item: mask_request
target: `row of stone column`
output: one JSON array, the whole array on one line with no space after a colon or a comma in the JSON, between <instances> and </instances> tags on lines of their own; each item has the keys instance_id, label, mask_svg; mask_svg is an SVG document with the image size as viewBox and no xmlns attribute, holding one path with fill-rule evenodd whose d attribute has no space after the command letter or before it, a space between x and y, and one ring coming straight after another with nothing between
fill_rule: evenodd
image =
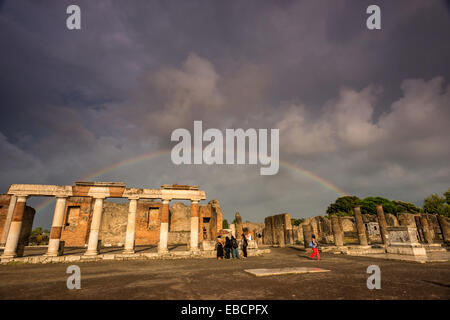
<instances>
[{"instance_id":1,"label":"row of stone column","mask_svg":"<svg viewBox=\"0 0 450 320\"><path fill-rule=\"evenodd\" d=\"M382 242L386 247L390 243L387 228L387 223L382 205L376 205L377 218ZM355 218L356 227L360 245L365 246L369 245L367 238L360 207L358 206L353 209ZM339 217L335 216L331 216L331 223L336 246L344 246L344 234L339 221ZM442 232L444 242L450 242L450 230L445 217L438 215L438 219ZM420 216L420 221L424 234L425 242L432 243L432 238L428 221L425 216Z\"/></svg>"},{"instance_id":2,"label":"row of stone column","mask_svg":"<svg viewBox=\"0 0 450 320\"><path fill-rule=\"evenodd\" d=\"M16 256L19 237L22 225L22 220L26 205L27 196L14 197L14 210L2 258L12 258ZM57 197L48 247L46 256L57 256L59 251L59 247L64 220L66 201L67 197ZM87 249L85 253L86 256L93 256L98 255L98 240L100 231L103 212L103 204L104 198L94 198L94 204ZM125 243L123 253L130 254L134 253L135 234L138 197L130 198ZM168 252L169 208L170 199L163 199L161 213L160 238L158 246L158 253L164 254ZM199 209L197 200L192 200L191 213L191 224L190 247L190 251L198 251Z\"/></svg>"},{"instance_id":3,"label":"row of stone column","mask_svg":"<svg viewBox=\"0 0 450 320\"><path fill-rule=\"evenodd\" d=\"M368 246L369 244L367 239L366 232L362 216L360 207L356 206L353 210L354 211L355 221L359 242L361 246ZM384 245L388 245L389 241L387 229L387 225L382 205L377 205L376 208L377 214L377 218L379 225L381 237L382 241ZM331 224L336 246L344 246L344 233L342 229L339 221L339 217L335 216L331 216Z\"/></svg>"}]
</instances>

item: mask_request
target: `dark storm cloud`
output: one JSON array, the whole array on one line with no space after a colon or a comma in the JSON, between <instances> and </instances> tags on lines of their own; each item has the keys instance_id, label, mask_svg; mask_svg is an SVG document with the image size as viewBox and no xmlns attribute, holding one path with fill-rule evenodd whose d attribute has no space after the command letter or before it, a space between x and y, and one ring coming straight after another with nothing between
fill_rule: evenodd
<instances>
[{"instance_id":1,"label":"dark storm cloud","mask_svg":"<svg viewBox=\"0 0 450 320\"><path fill-rule=\"evenodd\" d=\"M2 113L0 120L0 187L4 192L11 183L69 184L113 163L162 148L171 148L170 133L177 127L192 128L193 120L203 120L205 128L280 128L280 159L316 174L348 192L359 196L378 195L418 202L430 192L442 192L450 182L449 153L449 96L450 54L448 1L377 1L382 11L382 31L370 31L365 27L366 9L371 1L78 1L82 13L82 31L68 31L65 26L66 9L73 1L16 1L0 1L0 97ZM131 186L153 186L173 182L199 184L207 191L208 199L220 198L227 218L239 210L245 219L262 221L263 217L279 211L288 211L297 217L323 213L328 203L340 195L292 167L281 167L278 176L260 177L256 167L204 166L190 168L173 166L167 155L105 173L99 180L124 180ZM50 215L37 217L37 223L50 224Z\"/></svg>"}]
</instances>

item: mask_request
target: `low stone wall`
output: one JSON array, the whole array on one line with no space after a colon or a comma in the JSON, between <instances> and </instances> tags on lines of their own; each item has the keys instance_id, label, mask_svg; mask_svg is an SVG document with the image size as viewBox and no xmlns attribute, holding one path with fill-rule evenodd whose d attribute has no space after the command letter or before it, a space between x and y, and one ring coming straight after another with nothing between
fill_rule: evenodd
<instances>
[{"instance_id":1,"label":"low stone wall","mask_svg":"<svg viewBox=\"0 0 450 320\"><path fill-rule=\"evenodd\" d=\"M2 259L1 264L29 263L32 264L62 263L83 262L87 262L107 260L142 260L165 259L182 259L205 258L216 258L216 250L208 250L206 251L199 251L195 252L185 251L176 251L161 255L157 253L144 253L124 254L120 253L114 254L100 254L96 256L73 255L52 257L41 256L19 257L21 258ZM248 256L260 256L264 254L270 253L270 249L252 249L248 251ZM242 256L242 251L240 251L240 255Z\"/></svg>"}]
</instances>

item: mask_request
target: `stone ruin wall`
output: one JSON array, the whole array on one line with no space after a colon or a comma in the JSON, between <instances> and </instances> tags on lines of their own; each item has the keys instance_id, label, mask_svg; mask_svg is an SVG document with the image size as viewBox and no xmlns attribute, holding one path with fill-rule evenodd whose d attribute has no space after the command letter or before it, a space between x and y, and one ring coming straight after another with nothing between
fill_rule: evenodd
<instances>
[{"instance_id":1,"label":"stone ruin wall","mask_svg":"<svg viewBox=\"0 0 450 320\"><path fill-rule=\"evenodd\" d=\"M65 218L61 238L67 246L85 246L88 240L93 206L92 199L84 197L72 197L67 199ZM104 201L102 221L99 238L104 246L123 246L125 239L129 204L108 201ZM162 203L157 201L139 200L137 204L135 239L135 245L157 245L160 237L160 214ZM169 209L169 228L168 245L188 244L190 237L190 223L191 207L181 202L174 202ZM213 240L222 226L222 214L219 201L213 199L207 204L199 204L199 241L203 241L203 218L210 218L207 230L208 238Z\"/></svg>"},{"instance_id":2,"label":"stone ruin wall","mask_svg":"<svg viewBox=\"0 0 450 320\"><path fill-rule=\"evenodd\" d=\"M289 213L283 213L279 214L265 218L263 233L263 244L278 245L282 247L294 243L294 234L293 229L291 223L291 218Z\"/></svg>"},{"instance_id":3,"label":"stone ruin wall","mask_svg":"<svg viewBox=\"0 0 450 320\"><path fill-rule=\"evenodd\" d=\"M293 239L294 243L304 243L303 226L310 225L313 233L321 244L334 244L334 236L332 231L330 219L325 216L316 216L305 219L299 226L292 226ZM282 220L273 215L265 218L263 233L263 243L270 245L279 245L283 242L280 235L285 232L282 226ZM404 226L415 227L418 231L419 235L423 241L421 226L417 220L420 214L400 213L396 215L387 213L385 216L388 227ZM377 217L377 215L366 214L362 214L363 221L366 226L366 233L368 242L373 244L382 243ZM339 217L339 222L344 234L344 244L359 244L356 226L355 217ZM429 223L433 239L433 241L441 242L443 239L441 228L437 216L432 214L423 214ZM445 218L449 224L450 218ZM372 228L371 233L367 228Z\"/></svg>"}]
</instances>

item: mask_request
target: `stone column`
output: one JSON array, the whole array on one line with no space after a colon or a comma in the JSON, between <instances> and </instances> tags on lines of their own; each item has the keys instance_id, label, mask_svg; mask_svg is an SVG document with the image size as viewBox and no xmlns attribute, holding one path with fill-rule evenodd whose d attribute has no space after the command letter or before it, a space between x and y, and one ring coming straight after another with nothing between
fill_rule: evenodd
<instances>
[{"instance_id":1,"label":"stone column","mask_svg":"<svg viewBox=\"0 0 450 320\"><path fill-rule=\"evenodd\" d=\"M243 228L242 223L242 219L239 213L240 212L236 212L235 217L236 233L235 238L239 240L240 239L242 238Z\"/></svg>"},{"instance_id":2,"label":"stone column","mask_svg":"<svg viewBox=\"0 0 450 320\"><path fill-rule=\"evenodd\" d=\"M167 248L168 240L168 236L169 208L169 204L170 200L163 200L161 215L160 237L160 239L158 247L158 252L159 254L163 254L168 253L168 246Z\"/></svg>"},{"instance_id":3,"label":"stone column","mask_svg":"<svg viewBox=\"0 0 450 320\"><path fill-rule=\"evenodd\" d=\"M450 229L449 224L446 218L447 217L445 217L441 215L437 215L437 218L441 229L444 242L445 243L450 243Z\"/></svg>"},{"instance_id":4,"label":"stone column","mask_svg":"<svg viewBox=\"0 0 450 320\"><path fill-rule=\"evenodd\" d=\"M421 225L424 238L425 242L429 244L433 243L433 239L432 235L430 231L429 225L427 217L423 214L421 214L419 220L420 218L420 223Z\"/></svg>"},{"instance_id":5,"label":"stone column","mask_svg":"<svg viewBox=\"0 0 450 320\"><path fill-rule=\"evenodd\" d=\"M191 217L190 222L191 220L190 237L190 251L198 251L198 245L199 225L199 214L198 201L196 200L192 200L191 211Z\"/></svg>"},{"instance_id":6,"label":"stone column","mask_svg":"<svg viewBox=\"0 0 450 320\"><path fill-rule=\"evenodd\" d=\"M364 225L360 208L360 206L358 206L353 208L355 219L358 236L360 245L363 246L367 246L368 244L367 238Z\"/></svg>"},{"instance_id":7,"label":"stone column","mask_svg":"<svg viewBox=\"0 0 450 320\"><path fill-rule=\"evenodd\" d=\"M2 258L13 258L17 256L17 248L20 234L21 230L23 217L26 205L27 196L18 196L16 202L12 219L6 242L5 247Z\"/></svg>"},{"instance_id":8,"label":"stone column","mask_svg":"<svg viewBox=\"0 0 450 320\"><path fill-rule=\"evenodd\" d=\"M89 256L93 256L98 255L98 240L102 217L103 209L103 204L104 198L95 198L93 213L90 230L87 250L84 255Z\"/></svg>"},{"instance_id":9,"label":"stone column","mask_svg":"<svg viewBox=\"0 0 450 320\"><path fill-rule=\"evenodd\" d=\"M344 244L344 235L342 229L340 225L339 218L338 216L331 216L330 218L331 222L332 230L333 231L334 239L335 246L343 246Z\"/></svg>"},{"instance_id":10,"label":"stone column","mask_svg":"<svg viewBox=\"0 0 450 320\"><path fill-rule=\"evenodd\" d=\"M387 225L385 217L384 212L382 205L376 205L377 217L380 230L380 233L382 241L384 245L389 245L389 239L387 229Z\"/></svg>"},{"instance_id":11,"label":"stone column","mask_svg":"<svg viewBox=\"0 0 450 320\"><path fill-rule=\"evenodd\" d=\"M4 246L6 243L7 238L12 219L17 199L16 196L12 195L10 199L10 203L8 209L7 217L6 218L1 237L0 242L0 246Z\"/></svg>"},{"instance_id":12,"label":"stone column","mask_svg":"<svg viewBox=\"0 0 450 320\"><path fill-rule=\"evenodd\" d=\"M137 206L138 198L129 198L129 206L128 217L125 242L123 254L130 254L134 253L135 233L136 220Z\"/></svg>"},{"instance_id":13,"label":"stone column","mask_svg":"<svg viewBox=\"0 0 450 320\"><path fill-rule=\"evenodd\" d=\"M45 256L58 256L59 246L65 211L66 201L66 197L57 197L56 202L53 219L49 242L48 246L48 250Z\"/></svg>"},{"instance_id":14,"label":"stone column","mask_svg":"<svg viewBox=\"0 0 450 320\"><path fill-rule=\"evenodd\" d=\"M309 248L309 243L312 239L312 226L309 224L305 224L307 225L303 225L303 230L304 246L306 249Z\"/></svg>"}]
</instances>

